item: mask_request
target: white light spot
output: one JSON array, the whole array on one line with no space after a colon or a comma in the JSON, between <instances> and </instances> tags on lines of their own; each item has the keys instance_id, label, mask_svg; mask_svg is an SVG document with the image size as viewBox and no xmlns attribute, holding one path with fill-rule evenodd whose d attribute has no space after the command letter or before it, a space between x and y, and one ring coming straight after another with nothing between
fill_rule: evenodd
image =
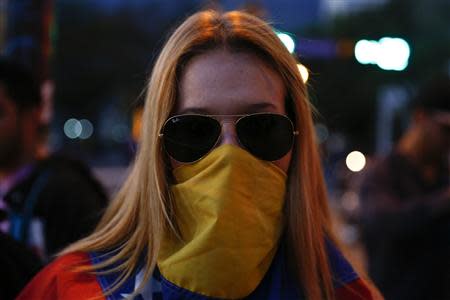
<instances>
[{"instance_id":1,"label":"white light spot","mask_svg":"<svg viewBox=\"0 0 450 300\"><path fill-rule=\"evenodd\" d=\"M386 70L402 71L407 68L410 55L410 48L408 43L404 39L385 37L377 41L361 40L356 43L354 51L356 60L362 64L377 64L381 69Z\"/></svg>"},{"instance_id":2,"label":"white light spot","mask_svg":"<svg viewBox=\"0 0 450 300\"><path fill-rule=\"evenodd\" d=\"M297 66L301 75L303 82L306 83L309 77L309 74L308 70L305 66L301 64L297 64Z\"/></svg>"},{"instance_id":3,"label":"white light spot","mask_svg":"<svg viewBox=\"0 0 450 300\"><path fill-rule=\"evenodd\" d=\"M350 153L349 153L346 158L346 164L349 170L353 171L354 172L358 172L362 170L365 166L366 162L365 156L360 152L358 151L354 151Z\"/></svg>"},{"instance_id":4,"label":"white light spot","mask_svg":"<svg viewBox=\"0 0 450 300\"><path fill-rule=\"evenodd\" d=\"M82 126L79 120L73 118L68 120L67 120L64 125L64 132L67 137L71 139L75 139L79 137L82 131Z\"/></svg>"},{"instance_id":5,"label":"white light spot","mask_svg":"<svg viewBox=\"0 0 450 300\"><path fill-rule=\"evenodd\" d=\"M385 70L389 70L402 71L408 66L408 62L410 54L410 48L408 44L405 40L398 38L383 38L379 40L380 50L377 61L377 65L381 68Z\"/></svg>"},{"instance_id":6,"label":"white light spot","mask_svg":"<svg viewBox=\"0 0 450 300\"><path fill-rule=\"evenodd\" d=\"M355 53L355 57L359 63L364 64L375 64L377 61L378 54L379 50L378 41L361 40L356 43L354 51Z\"/></svg>"},{"instance_id":7,"label":"white light spot","mask_svg":"<svg viewBox=\"0 0 450 300\"><path fill-rule=\"evenodd\" d=\"M291 36L285 33L278 32L276 33L278 37L282 42L291 54L292 53L293 53L295 49L295 42Z\"/></svg>"},{"instance_id":8,"label":"white light spot","mask_svg":"<svg viewBox=\"0 0 450 300\"><path fill-rule=\"evenodd\" d=\"M87 139L91 137L94 129L92 124L89 120L85 119L81 119L83 120L80 120L80 125L81 123L82 129L81 133L79 136L80 139Z\"/></svg>"}]
</instances>

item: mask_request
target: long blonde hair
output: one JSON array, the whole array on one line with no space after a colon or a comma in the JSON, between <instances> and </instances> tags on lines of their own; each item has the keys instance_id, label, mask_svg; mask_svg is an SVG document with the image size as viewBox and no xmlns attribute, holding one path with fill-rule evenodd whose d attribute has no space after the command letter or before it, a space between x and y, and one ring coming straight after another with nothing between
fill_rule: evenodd
<instances>
[{"instance_id":1,"label":"long blonde hair","mask_svg":"<svg viewBox=\"0 0 450 300\"><path fill-rule=\"evenodd\" d=\"M91 271L114 265L113 271L120 271L122 275L117 283L116 287L125 281L137 267L140 258L145 255L145 281L150 278L155 267L164 230L173 230L168 187L168 176L161 141L158 136L163 125L173 109L177 96L180 71L190 58L203 52L218 47L225 47L231 51L242 49L261 55L282 78L286 87L290 104L294 113L296 126L300 132L295 143L289 174L286 203L287 229L287 240L296 268L298 280L308 299L334 299L332 278L324 238L335 241L331 226L325 186L321 169L320 159L315 139L311 108L306 89L298 70L295 58L289 53L268 24L258 18L242 12L235 11L222 14L215 11L203 11L193 15L180 25L168 40L157 60L148 84L143 120L142 137L136 160L125 183L108 208L94 233L68 247L61 253L100 251L113 251L111 256L103 263L93 266Z\"/></svg>"}]
</instances>

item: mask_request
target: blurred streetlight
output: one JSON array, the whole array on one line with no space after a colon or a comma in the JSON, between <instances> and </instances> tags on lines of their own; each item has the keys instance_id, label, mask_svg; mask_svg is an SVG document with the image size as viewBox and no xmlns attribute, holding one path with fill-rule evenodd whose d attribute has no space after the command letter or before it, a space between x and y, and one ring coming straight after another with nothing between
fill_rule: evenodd
<instances>
[{"instance_id":1,"label":"blurred streetlight","mask_svg":"<svg viewBox=\"0 0 450 300\"><path fill-rule=\"evenodd\" d=\"M307 68L303 65L299 63L298 65L297 63L297 66L298 68L304 83L306 83L308 80L309 76L309 72Z\"/></svg>"},{"instance_id":2,"label":"blurred streetlight","mask_svg":"<svg viewBox=\"0 0 450 300\"><path fill-rule=\"evenodd\" d=\"M82 125L80 121L76 119L72 118L72 119L67 120L64 125L64 132L67 137L71 139L75 139L79 137L82 132Z\"/></svg>"},{"instance_id":3,"label":"blurred streetlight","mask_svg":"<svg viewBox=\"0 0 450 300\"><path fill-rule=\"evenodd\" d=\"M410 48L408 43L403 39L399 38L383 37L379 41L361 40L356 43L354 50L355 57L358 62L362 64L375 64L379 67L384 70L402 71L406 69L410 55Z\"/></svg>"},{"instance_id":4,"label":"blurred streetlight","mask_svg":"<svg viewBox=\"0 0 450 300\"><path fill-rule=\"evenodd\" d=\"M291 35L287 33L278 31L275 31L275 32L278 37L282 42L291 54L292 53L293 53L295 49L295 42Z\"/></svg>"},{"instance_id":5,"label":"blurred streetlight","mask_svg":"<svg viewBox=\"0 0 450 300\"><path fill-rule=\"evenodd\" d=\"M91 137L94 129L92 124L89 120L85 119L79 120L82 127L82 130L79 136L80 139L87 139Z\"/></svg>"},{"instance_id":6,"label":"blurred streetlight","mask_svg":"<svg viewBox=\"0 0 450 300\"><path fill-rule=\"evenodd\" d=\"M366 162L366 158L365 157L361 152L357 151L352 151L354 152L349 153L346 158L346 164L347 168L353 172L358 172L362 170L365 166Z\"/></svg>"},{"instance_id":7,"label":"blurred streetlight","mask_svg":"<svg viewBox=\"0 0 450 300\"><path fill-rule=\"evenodd\" d=\"M70 118L72 119L67 120L64 125L64 132L67 137L71 139L76 139L78 138L83 139L87 139L91 137L94 129L92 124L89 120L85 119L79 120L74 118Z\"/></svg>"}]
</instances>

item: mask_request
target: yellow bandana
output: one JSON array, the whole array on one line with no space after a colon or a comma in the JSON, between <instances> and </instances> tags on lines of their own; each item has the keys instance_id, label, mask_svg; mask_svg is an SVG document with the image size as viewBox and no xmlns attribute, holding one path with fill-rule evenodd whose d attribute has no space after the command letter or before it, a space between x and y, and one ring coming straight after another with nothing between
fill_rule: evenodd
<instances>
[{"instance_id":1,"label":"yellow bandana","mask_svg":"<svg viewBox=\"0 0 450 300\"><path fill-rule=\"evenodd\" d=\"M206 296L231 299L242 298L248 295L258 286L269 267L276 251L282 228L282 210L284 202L286 174L272 163L257 159L241 148L230 145L224 145L217 148L198 162L176 168L173 172L176 182L171 188L174 203L176 220L182 241L169 231L165 234L158 260L158 267L165 278L178 286Z\"/></svg>"}]
</instances>

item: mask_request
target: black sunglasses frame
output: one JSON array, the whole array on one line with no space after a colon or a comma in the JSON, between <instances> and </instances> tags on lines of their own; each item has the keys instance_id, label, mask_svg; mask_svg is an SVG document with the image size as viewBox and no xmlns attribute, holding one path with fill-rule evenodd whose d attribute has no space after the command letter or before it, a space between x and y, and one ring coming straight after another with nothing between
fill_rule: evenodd
<instances>
[{"instance_id":1,"label":"black sunglasses frame","mask_svg":"<svg viewBox=\"0 0 450 300\"><path fill-rule=\"evenodd\" d=\"M244 118L257 115L274 115L278 117L282 117L289 121L291 125L292 129L292 134L294 137L298 135L299 131L295 129L294 123L292 121L287 115L277 113L263 112L258 113L246 114L242 114L218 115L192 114L174 115L170 117L165 121L159 134L159 138L164 138L164 129L169 122L176 118L188 116L197 116L209 118L213 120L219 124L220 128L220 133L217 137L213 145L207 152L197 159L193 161L186 162L178 161L185 164L191 164L197 162L203 158L211 152L215 148L223 133L223 120L222 122L218 119L228 119L237 118L233 122L236 129L238 122ZM239 134L237 134L237 140L240 146L240 147L253 154L240 140ZM166 153L175 160L179 161L175 158L166 150ZM291 146L292 149L294 141ZM165 145L164 141L162 145ZM272 161L279 160L277 159Z\"/></svg>"}]
</instances>

